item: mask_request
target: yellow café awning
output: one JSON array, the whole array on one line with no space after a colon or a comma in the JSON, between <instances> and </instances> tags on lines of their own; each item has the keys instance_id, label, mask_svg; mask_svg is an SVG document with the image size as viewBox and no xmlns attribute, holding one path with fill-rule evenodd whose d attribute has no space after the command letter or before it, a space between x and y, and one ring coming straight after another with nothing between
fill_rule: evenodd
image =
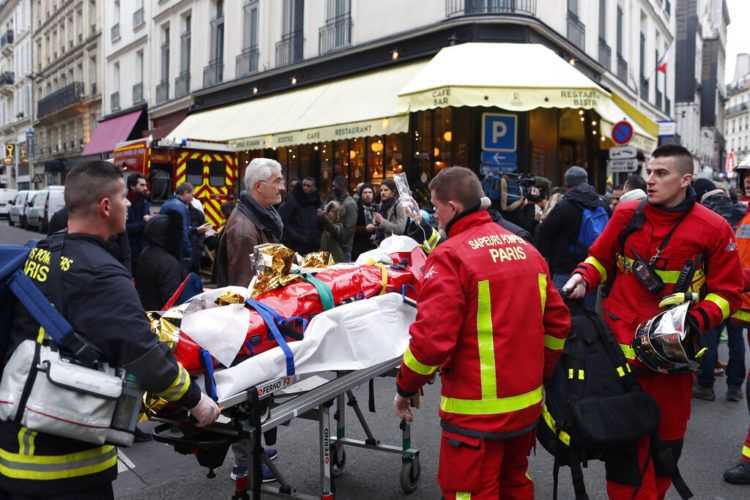
<instances>
[{"instance_id":1,"label":"yellow caf\u00e9 awning","mask_svg":"<svg viewBox=\"0 0 750 500\"><path fill-rule=\"evenodd\" d=\"M168 135L173 139L187 138L226 141L242 150L269 148L352 138L408 132L409 122L408 112L396 113L396 103L399 90L425 66L427 62L416 62L362 74L353 77L301 88L281 94L253 99L237 104L190 115Z\"/></svg>"},{"instance_id":2,"label":"yellow caf\u00e9 awning","mask_svg":"<svg viewBox=\"0 0 750 500\"><path fill-rule=\"evenodd\" d=\"M650 151L656 144L657 124L633 108L629 114L620 104L625 100L611 94L545 46L537 44L505 43L468 43L444 48L410 81L400 90L397 111L410 112L451 106L494 107L521 112L539 108L572 108L593 109L603 118L601 133L608 133L615 122L627 118L634 126L636 136L634 140L637 146ZM635 110L639 116L631 116Z\"/></svg>"}]
</instances>

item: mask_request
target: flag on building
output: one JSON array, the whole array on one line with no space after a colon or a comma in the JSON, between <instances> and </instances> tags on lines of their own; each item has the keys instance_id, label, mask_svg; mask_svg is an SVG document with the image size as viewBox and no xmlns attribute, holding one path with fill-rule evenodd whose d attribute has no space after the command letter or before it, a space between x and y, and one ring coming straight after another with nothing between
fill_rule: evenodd
<instances>
[{"instance_id":1,"label":"flag on building","mask_svg":"<svg viewBox=\"0 0 750 500\"><path fill-rule=\"evenodd\" d=\"M662 55L657 63L657 72L660 72L666 74L667 70L667 67L669 50L667 49Z\"/></svg>"}]
</instances>

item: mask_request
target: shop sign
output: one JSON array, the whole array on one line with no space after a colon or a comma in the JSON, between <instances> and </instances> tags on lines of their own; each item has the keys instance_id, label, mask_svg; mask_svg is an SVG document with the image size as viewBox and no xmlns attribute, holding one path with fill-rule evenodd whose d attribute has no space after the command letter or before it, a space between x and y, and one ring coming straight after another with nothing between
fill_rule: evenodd
<instances>
[{"instance_id":1,"label":"shop sign","mask_svg":"<svg viewBox=\"0 0 750 500\"><path fill-rule=\"evenodd\" d=\"M657 121L659 128L658 136L662 137L673 137L676 133L676 122L673 120L660 120Z\"/></svg>"},{"instance_id":2,"label":"shop sign","mask_svg":"<svg viewBox=\"0 0 750 500\"><path fill-rule=\"evenodd\" d=\"M637 151L636 147L632 146L621 146L619 147L613 147L609 149L609 158L613 160L622 159L631 159L637 157Z\"/></svg>"},{"instance_id":3,"label":"shop sign","mask_svg":"<svg viewBox=\"0 0 750 500\"><path fill-rule=\"evenodd\" d=\"M482 113L482 151L505 152L512 152L516 151L517 137L517 116L515 115L492 113Z\"/></svg>"},{"instance_id":4,"label":"shop sign","mask_svg":"<svg viewBox=\"0 0 750 500\"><path fill-rule=\"evenodd\" d=\"M638 161L634 158L629 159L622 159L608 160L608 167L609 171L613 173L620 172L635 172L638 167Z\"/></svg>"}]
</instances>

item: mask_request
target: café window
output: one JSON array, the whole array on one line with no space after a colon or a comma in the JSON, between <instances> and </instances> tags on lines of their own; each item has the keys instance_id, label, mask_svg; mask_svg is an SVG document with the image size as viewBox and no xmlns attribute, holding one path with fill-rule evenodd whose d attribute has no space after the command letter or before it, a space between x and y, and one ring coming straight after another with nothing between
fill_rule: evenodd
<instances>
[{"instance_id":1,"label":"caf\u00e9 window","mask_svg":"<svg viewBox=\"0 0 750 500\"><path fill-rule=\"evenodd\" d=\"M211 161L209 168L209 184L213 187L224 187L226 183L226 179L225 175L226 171L225 164L223 161L215 161Z\"/></svg>"},{"instance_id":2,"label":"caf\u00e9 window","mask_svg":"<svg viewBox=\"0 0 750 500\"><path fill-rule=\"evenodd\" d=\"M187 181L195 187L200 187L203 183L203 164L202 160L198 159L189 159L186 163L186 167Z\"/></svg>"},{"instance_id":3,"label":"caf\u00e9 window","mask_svg":"<svg viewBox=\"0 0 750 500\"><path fill-rule=\"evenodd\" d=\"M349 141L349 168L348 177L350 190L354 191L359 183L364 182L365 176L366 157L365 148L365 138L356 138Z\"/></svg>"},{"instance_id":4,"label":"caf\u00e9 window","mask_svg":"<svg viewBox=\"0 0 750 500\"><path fill-rule=\"evenodd\" d=\"M344 140L333 142L333 155L334 153L333 162L334 160L333 169L333 176L335 177L341 175L348 177L349 161L349 154L348 141Z\"/></svg>"},{"instance_id":5,"label":"caf\u00e9 window","mask_svg":"<svg viewBox=\"0 0 750 500\"><path fill-rule=\"evenodd\" d=\"M403 144L404 140L407 136L407 134L391 134L385 138L385 155L386 178L393 178L393 175L404 171L403 158Z\"/></svg>"},{"instance_id":6,"label":"caf\u00e9 window","mask_svg":"<svg viewBox=\"0 0 750 500\"><path fill-rule=\"evenodd\" d=\"M318 188L323 199L327 199L329 197L330 187L333 177L333 164L331 156L332 146L330 142L326 142L316 145L320 164L320 170L318 180Z\"/></svg>"},{"instance_id":7,"label":"caf\u00e9 window","mask_svg":"<svg viewBox=\"0 0 750 500\"><path fill-rule=\"evenodd\" d=\"M385 148L384 141L382 136L366 137L367 148L367 172L366 181L376 186L382 182L384 174L383 167L384 152Z\"/></svg>"}]
</instances>

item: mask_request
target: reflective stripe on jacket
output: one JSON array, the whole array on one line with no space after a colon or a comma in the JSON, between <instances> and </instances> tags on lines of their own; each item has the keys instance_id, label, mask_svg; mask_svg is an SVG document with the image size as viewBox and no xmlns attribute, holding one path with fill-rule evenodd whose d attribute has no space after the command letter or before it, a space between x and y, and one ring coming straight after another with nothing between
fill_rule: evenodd
<instances>
[{"instance_id":1,"label":"reflective stripe on jacket","mask_svg":"<svg viewBox=\"0 0 750 500\"><path fill-rule=\"evenodd\" d=\"M441 368L442 382L440 417L452 428L490 434L504 434L522 431L533 426L541 414L544 378L550 376L561 353L570 328L569 314L551 280L544 259L528 242L493 223L485 210L465 215L450 227L450 237L431 253L425 266L425 276L419 300L416 322L410 328L411 340L397 378L397 388L402 395L412 395Z\"/></svg>"},{"instance_id":2,"label":"reflective stripe on jacket","mask_svg":"<svg viewBox=\"0 0 750 500\"><path fill-rule=\"evenodd\" d=\"M750 326L750 293L746 290L750 289L750 278L750 249L750 213L740 220L736 231L736 235L738 252L743 269L743 273L745 276L745 286L742 295L742 303L739 309L731 315L732 321L746 326Z\"/></svg>"}]
</instances>

